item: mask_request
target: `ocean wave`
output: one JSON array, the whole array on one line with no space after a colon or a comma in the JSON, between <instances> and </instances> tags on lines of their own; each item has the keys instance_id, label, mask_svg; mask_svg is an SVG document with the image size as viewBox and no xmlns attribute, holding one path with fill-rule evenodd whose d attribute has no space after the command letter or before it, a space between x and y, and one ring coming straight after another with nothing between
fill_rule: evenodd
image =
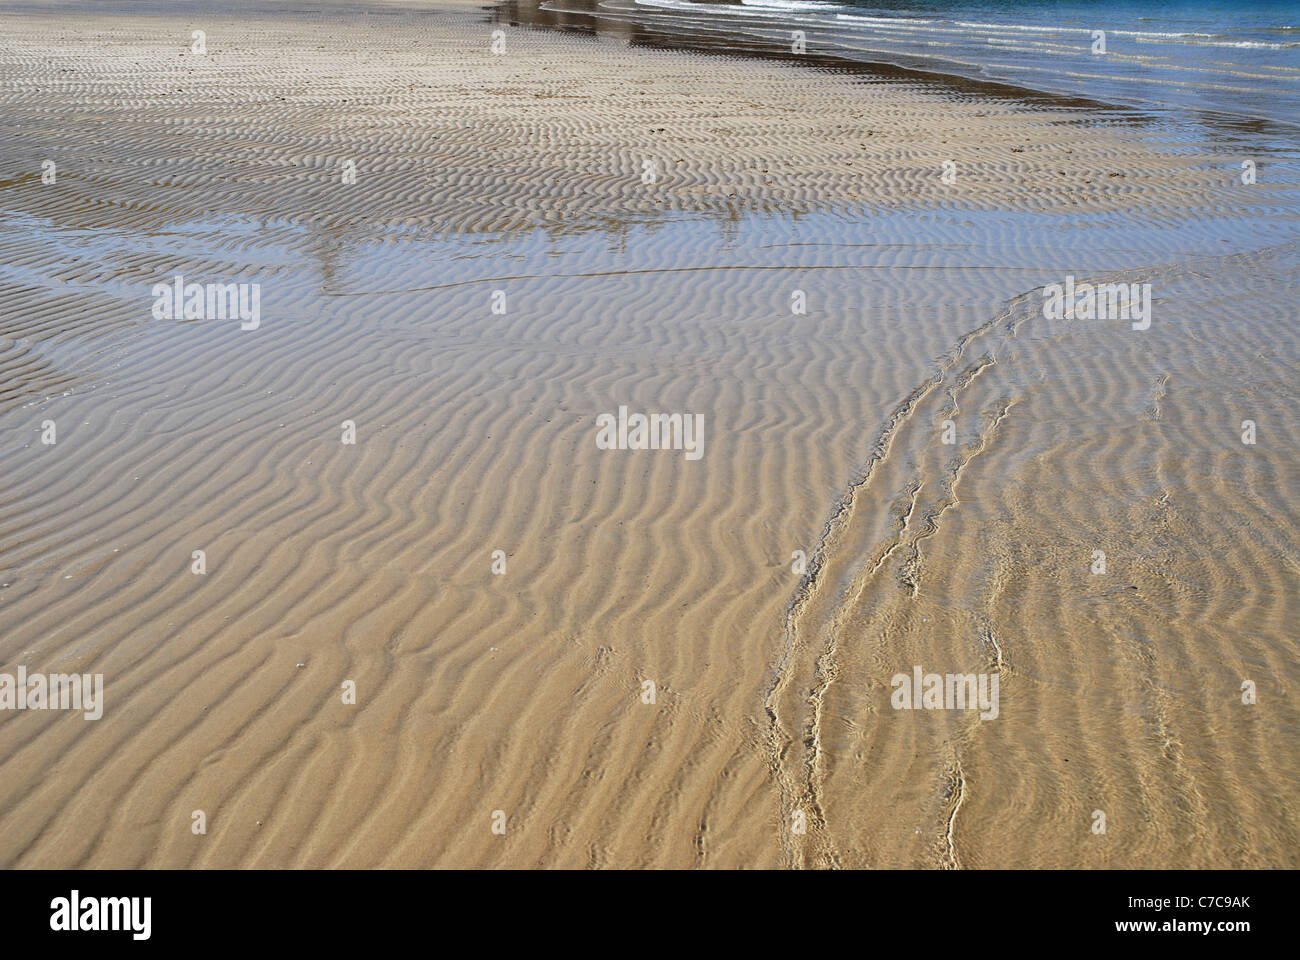
<instances>
[{"instance_id":1,"label":"ocean wave","mask_svg":"<svg viewBox=\"0 0 1300 960\"><path fill-rule=\"evenodd\" d=\"M815 0L740 0L743 6L764 9L784 10L817 12L836 8L841 5Z\"/></svg>"}]
</instances>

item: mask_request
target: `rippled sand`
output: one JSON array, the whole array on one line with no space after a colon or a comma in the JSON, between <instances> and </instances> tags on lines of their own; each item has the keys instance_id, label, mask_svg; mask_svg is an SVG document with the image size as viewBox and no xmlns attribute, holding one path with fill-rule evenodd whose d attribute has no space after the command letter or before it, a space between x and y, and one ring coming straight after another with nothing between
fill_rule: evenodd
<instances>
[{"instance_id":1,"label":"rippled sand","mask_svg":"<svg viewBox=\"0 0 1300 960\"><path fill-rule=\"evenodd\" d=\"M1295 149L1255 140L1184 141L1171 126L793 64L733 59L497 24L479 9L305 4L205 17L165 3L81 12L17 4L0 13L0 670L103 673L105 716L0 711L0 863L9 866L754 866L1298 866L1298 517ZM153 320L151 286L180 274L196 282L261 283L261 323ZM1066 278L1152 284L1152 324L1044 318L1041 289ZM596 417L619 409L704 414L704 453L597 450ZM998 675L1000 714L891 709L891 676L924 670ZM1258 161L1259 183L1240 183L1242 157ZM193 29L206 32L207 54L188 53Z\"/></svg>"}]
</instances>

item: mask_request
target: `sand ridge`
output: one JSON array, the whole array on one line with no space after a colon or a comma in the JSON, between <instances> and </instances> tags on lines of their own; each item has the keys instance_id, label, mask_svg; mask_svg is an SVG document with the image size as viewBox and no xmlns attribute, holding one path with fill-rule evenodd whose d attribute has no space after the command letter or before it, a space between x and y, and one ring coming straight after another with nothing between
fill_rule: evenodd
<instances>
[{"instance_id":1,"label":"sand ridge","mask_svg":"<svg viewBox=\"0 0 1300 960\"><path fill-rule=\"evenodd\" d=\"M308 4L300 15L258 6L200 18L162 3L49 16L38 3L5 9L0 57L0 431L7 457L0 499L0 663L104 673L105 719L24 713L0 716L0 862L8 866L874 867L1295 865L1294 724L1296 459L1285 441L1296 339L1277 306L1295 270L1294 185L1274 177L1243 191L1236 145L1161 142L1160 131L817 71L509 28L498 58L483 11ZM1121 324L1045 321L1040 289L1067 274L1154 283L1157 318L1144 340ZM1001 717L891 712L888 678L915 665L1000 674ZM173 277L261 283L263 323L153 321L150 286ZM619 408L703 413L706 455L598 450L595 418ZM1258 678L1269 709L1233 705L1242 677ZM1262 425L1258 446L1236 440L1245 417ZM1094 549L1113 559L1105 577L1087 573ZM188 57L190 30L202 28L209 53ZM1113 824L1106 839L1088 830L1098 807ZM57 157L58 184L39 184L45 158ZM45 419L58 423L57 445L39 442ZM936 442L949 419L959 442Z\"/></svg>"}]
</instances>

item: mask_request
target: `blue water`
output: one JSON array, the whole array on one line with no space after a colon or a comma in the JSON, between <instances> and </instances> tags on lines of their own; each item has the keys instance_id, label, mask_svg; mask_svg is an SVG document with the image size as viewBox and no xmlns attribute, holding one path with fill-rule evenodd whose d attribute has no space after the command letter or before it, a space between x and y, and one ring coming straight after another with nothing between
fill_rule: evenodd
<instances>
[{"instance_id":1,"label":"blue water","mask_svg":"<svg viewBox=\"0 0 1300 960\"><path fill-rule=\"evenodd\" d=\"M972 79L992 80L1036 90L1141 107L1210 113L1300 127L1300 0L1190 0L1174 4L1157 0L1041 0L938 0L886 6L859 0L737 0L718 2L687 0L630 0L638 10L669 19L709 15L738 32L771 40L784 39L795 29L805 31L809 50ZM1104 53L1096 41L1096 31L1104 32Z\"/></svg>"}]
</instances>

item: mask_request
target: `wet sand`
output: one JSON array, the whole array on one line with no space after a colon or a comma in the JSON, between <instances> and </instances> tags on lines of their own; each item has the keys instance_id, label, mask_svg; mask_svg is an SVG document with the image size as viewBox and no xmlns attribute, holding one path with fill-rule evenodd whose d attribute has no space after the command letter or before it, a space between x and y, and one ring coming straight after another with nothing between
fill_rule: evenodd
<instances>
[{"instance_id":1,"label":"wet sand","mask_svg":"<svg viewBox=\"0 0 1300 960\"><path fill-rule=\"evenodd\" d=\"M1177 128L1083 105L818 66L627 44L622 37L516 27L478 6L300 4L201 15L162 2L72 11L17 3L0 14L0 670L103 673L105 715L0 710L0 863L10 867L1128 867L1300 866L1295 638L1300 470L1295 453L1296 152L1273 139L1190 139ZM1042 288L1065 279L1152 284L1152 321L1045 319ZM891 677L914 670L998 676L999 715L891 708ZM261 285L260 320L154 320L152 287L174 279ZM598 449L597 418L620 409L704 415L704 452ZM1258 161L1258 183L1240 183L1242 157Z\"/></svg>"}]
</instances>

